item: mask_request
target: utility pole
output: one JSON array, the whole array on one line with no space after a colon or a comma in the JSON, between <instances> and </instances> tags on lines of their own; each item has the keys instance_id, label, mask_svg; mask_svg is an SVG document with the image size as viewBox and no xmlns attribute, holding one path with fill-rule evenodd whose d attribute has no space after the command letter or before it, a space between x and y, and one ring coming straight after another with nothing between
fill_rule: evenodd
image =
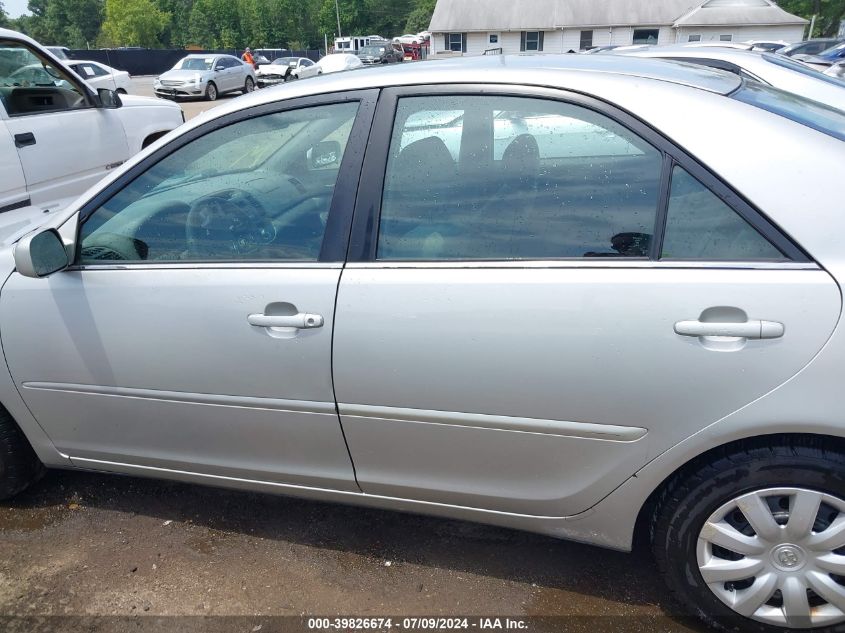
<instances>
[{"instance_id":1,"label":"utility pole","mask_svg":"<svg viewBox=\"0 0 845 633\"><path fill-rule=\"evenodd\" d=\"M335 0L336 10L337 21L338 33L338 37L342 37L341 26L339 12L339 5L338 0Z\"/></svg>"},{"instance_id":2,"label":"utility pole","mask_svg":"<svg viewBox=\"0 0 845 633\"><path fill-rule=\"evenodd\" d=\"M808 38L806 39L812 39L817 15L813 14L810 25Z\"/></svg>"}]
</instances>

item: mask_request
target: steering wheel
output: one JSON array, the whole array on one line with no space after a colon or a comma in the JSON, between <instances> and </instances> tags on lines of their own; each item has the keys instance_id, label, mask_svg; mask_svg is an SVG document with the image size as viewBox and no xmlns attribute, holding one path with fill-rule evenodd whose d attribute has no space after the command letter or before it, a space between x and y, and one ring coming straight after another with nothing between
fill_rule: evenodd
<instances>
[{"instance_id":1,"label":"steering wheel","mask_svg":"<svg viewBox=\"0 0 845 633\"><path fill-rule=\"evenodd\" d=\"M268 220L263 209L253 197L245 191L232 190L228 192L215 194L201 198L192 204L186 219L187 254L189 258L203 258L224 259L252 253L276 239L276 229L272 222ZM237 204L235 200L242 201L246 204Z\"/></svg>"}]
</instances>

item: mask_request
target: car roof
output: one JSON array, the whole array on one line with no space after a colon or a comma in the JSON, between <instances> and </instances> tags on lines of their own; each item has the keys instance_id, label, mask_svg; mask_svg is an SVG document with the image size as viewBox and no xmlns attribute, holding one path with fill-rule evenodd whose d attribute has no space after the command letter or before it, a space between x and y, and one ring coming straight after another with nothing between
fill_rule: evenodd
<instances>
[{"instance_id":1,"label":"car roof","mask_svg":"<svg viewBox=\"0 0 845 633\"><path fill-rule=\"evenodd\" d=\"M542 54L529 55L480 56L428 61L411 64L399 64L369 69L357 69L353 72L333 74L299 84L295 91L304 95L393 86L450 83L493 83L523 85L538 85L578 90L579 77L599 78L610 83L616 77L638 78L691 87L719 94L729 94L740 86L741 80L737 76L721 71L688 64L614 55ZM279 93L272 91L259 91L249 96L252 105L280 100ZM347 53L336 53L323 58L345 55L355 57Z\"/></svg>"}]
</instances>

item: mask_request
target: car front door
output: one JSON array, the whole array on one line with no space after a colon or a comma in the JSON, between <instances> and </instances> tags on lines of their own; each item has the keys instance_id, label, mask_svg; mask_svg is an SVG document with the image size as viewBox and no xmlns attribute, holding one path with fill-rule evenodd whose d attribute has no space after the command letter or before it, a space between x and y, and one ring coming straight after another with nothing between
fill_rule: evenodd
<instances>
[{"instance_id":1,"label":"car front door","mask_svg":"<svg viewBox=\"0 0 845 633\"><path fill-rule=\"evenodd\" d=\"M17 158L17 151L14 140L6 125L6 119L4 109L0 105L0 155L8 157L0 163L0 212L29 205L29 196L26 190L26 182L20 162Z\"/></svg>"},{"instance_id":2,"label":"car front door","mask_svg":"<svg viewBox=\"0 0 845 633\"><path fill-rule=\"evenodd\" d=\"M336 413L330 368L334 305L364 146L373 109L371 93L351 93L323 99L291 101L273 111L238 113L206 124L152 155L94 199L80 214L75 265L44 280L12 274L0 297L0 338L15 381L25 401L57 448L79 466L124 472L176 472L357 491L353 471ZM313 169L306 158L312 148L331 140L337 161ZM64 234L74 235L73 227L62 226Z\"/></svg>"},{"instance_id":3,"label":"car front door","mask_svg":"<svg viewBox=\"0 0 845 633\"><path fill-rule=\"evenodd\" d=\"M831 334L841 310L836 283L757 213L699 165L636 120L589 99L547 91L484 95L444 88L386 90L378 112L359 193L349 260L341 280L336 311L334 377L339 410L360 486L367 493L537 516L567 516L585 511L659 453L777 387L806 365Z\"/></svg>"},{"instance_id":4,"label":"car front door","mask_svg":"<svg viewBox=\"0 0 845 633\"><path fill-rule=\"evenodd\" d=\"M48 59L27 44L13 40L0 40L0 56L5 64L0 81L0 97L7 115L6 126L12 135L33 203L40 204L80 194L129 157L129 150L124 129L115 111L95 107L89 94L76 77L62 69L53 67Z\"/></svg>"}]
</instances>

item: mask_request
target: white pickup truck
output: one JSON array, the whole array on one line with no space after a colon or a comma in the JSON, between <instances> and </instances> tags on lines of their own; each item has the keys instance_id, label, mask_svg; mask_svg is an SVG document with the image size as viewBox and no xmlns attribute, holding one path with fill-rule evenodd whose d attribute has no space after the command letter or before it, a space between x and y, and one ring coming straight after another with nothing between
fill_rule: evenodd
<instances>
[{"instance_id":1,"label":"white pickup truck","mask_svg":"<svg viewBox=\"0 0 845 633\"><path fill-rule=\"evenodd\" d=\"M35 41L17 32L0 28L0 213L31 206L56 208L63 201L76 197L143 148L183 123L185 115L177 104L159 99L116 94L106 89L95 91L53 55Z\"/></svg>"}]
</instances>

